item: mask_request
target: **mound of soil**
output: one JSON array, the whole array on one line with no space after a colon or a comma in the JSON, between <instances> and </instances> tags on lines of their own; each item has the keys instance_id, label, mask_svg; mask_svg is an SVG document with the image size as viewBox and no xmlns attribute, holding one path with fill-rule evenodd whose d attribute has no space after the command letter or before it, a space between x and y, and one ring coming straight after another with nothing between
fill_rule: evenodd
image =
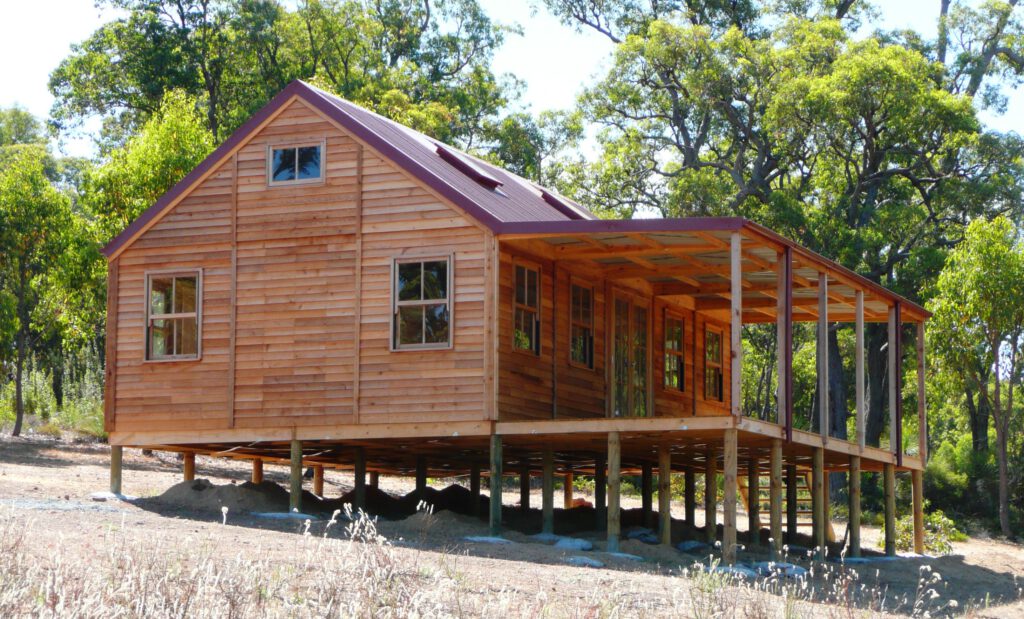
<instances>
[{"instance_id":1,"label":"mound of soil","mask_svg":"<svg viewBox=\"0 0 1024 619\"><path fill-rule=\"evenodd\" d=\"M289 493L273 482L265 481L258 484L247 482L241 484L215 485L206 479L197 479L192 481L184 481L174 485L152 500L174 507L199 511L220 513L222 507L228 507L229 513L262 512L286 512L289 508Z\"/></svg>"}]
</instances>

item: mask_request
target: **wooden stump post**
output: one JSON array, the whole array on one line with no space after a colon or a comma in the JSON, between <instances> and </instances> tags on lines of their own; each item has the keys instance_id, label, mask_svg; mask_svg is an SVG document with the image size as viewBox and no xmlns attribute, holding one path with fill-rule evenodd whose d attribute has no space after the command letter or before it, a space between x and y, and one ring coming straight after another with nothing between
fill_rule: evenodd
<instances>
[{"instance_id":1,"label":"wooden stump post","mask_svg":"<svg viewBox=\"0 0 1024 619\"><path fill-rule=\"evenodd\" d=\"M289 507L291 512L301 512L302 508L302 477L303 473L302 464L302 445L301 441L293 439L290 444L290 486Z\"/></svg>"},{"instance_id":2,"label":"wooden stump post","mask_svg":"<svg viewBox=\"0 0 1024 619\"><path fill-rule=\"evenodd\" d=\"M361 446L356 446L354 453L354 507L360 510L366 510L366 458L365 449Z\"/></svg>"},{"instance_id":3,"label":"wooden stump post","mask_svg":"<svg viewBox=\"0 0 1024 619\"><path fill-rule=\"evenodd\" d=\"M481 492L481 485L480 464L477 462L472 462L469 477L470 491L473 502L472 511L473 516L479 517Z\"/></svg>"},{"instance_id":4,"label":"wooden stump post","mask_svg":"<svg viewBox=\"0 0 1024 619\"><path fill-rule=\"evenodd\" d=\"M705 515L705 540L708 545L713 546L716 540L717 534L717 471L715 455L712 449L708 448L705 453L705 499L704 503Z\"/></svg>"},{"instance_id":5,"label":"wooden stump post","mask_svg":"<svg viewBox=\"0 0 1024 619\"><path fill-rule=\"evenodd\" d=\"M123 447L119 445L111 445L110 476L110 492L118 495L122 493L122 476L123 454Z\"/></svg>"},{"instance_id":6,"label":"wooden stump post","mask_svg":"<svg viewBox=\"0 0 1024 619\"><path fill-rule=\"evenodd\" d=\"M659 539L662 544L671 545L672 538L671 501L671 453L668 445L661 444L658 451L659 461L658 492L659 496L659 507L658 511L659 519Z\"/></svg>"},{"instance_id":7,"label":"wooden stump post","mask_svg":"<svg viewBox=\"0 0 1024 619\"><path fill-rule=\"evenodd\" d=\"M416 459L416 474L415 487L417 494L421 500L422 498L427 486L427 464L425 456L419 455Z\"/></svg>"},{"instance_id":8,"label":"wooden stump post","mask_svg":"<svg viewBox=\"0 0 1024 619\"><path fill-rule=\"evenodd\" d=\"M522 463L519 476L520 488L520 508L523 512L527 512L530 508L530 468L529 461L527 460Z\"/></svg>"},{"instance_id":9,"label":"wooden stump post","mask_svg":"<svg viewBox=\"0 0 1024 619\"><path fill-rule=\"evenodd\" d=\"M313 494L319 497L323 498L324 484L324 467L321 465L313 465Z\"/></svg>"},{"instance_id":10,"label":"wooden stump post","mask_svg":"<svg viewBox=\"0 0 1024 619\"><path fill-rule=\"evenodd\" d=\"M695 527L696 499L696 473L692 468L687 467L684 472L684 500L685 520L690 527Z\"/></svg>"},{"instance_id":11,"label":"wooden stump post","mask_svg":"<svg viewBox=\"0 0 1024 619\"><path fill-rule=\"evenodd\" d=\"M594 494L595 498L594 503L597 530L603 530L607 524L606 495L606 457L600 454L595 460L595 466L594 483L595 487Z\"/></svg>"},{"instance_id":12,"label":"wooden stump post","mask_svg":"<svg viewBox=\"0 0 1024 619\"><path fill-rule=\"evenodd\" d=\"M373 471L369 473L369 486L375 489L379 489L379 478L380 476L378 471Z\"/></svg>"},{"instance_id":13,"label":"wooden stump post","mask_svg":"<svg viewBox=\"0 0 1024 619\"><path fill-rule=\"evenodd\" d=\"M195 452L184 452L183 457L183 479L186 481L191 481L195 479Z\"/></svg>"},{"instance_id":14,"label":"wooden stump post","mask_svg":"<svg viewBox=\"0 0 1024 619\"><path fill-rule=\"evenodd\" d=\"M608 437L608 495L607 518L607 552L619 552L620 523L620 481L621 447L620 436L618 432L609 432Z\"/></svg>"},{"instance_id":15,"label":"wooden stump post","mask_svg":"<svg viewBox=\"0 0 1024 619\"><path fill-rule=\"evenodd\" d=\"M817 446L814 450L812 469L812 540L816 560L824 561L825 557L826 541L825 533L826 527L825 519L824 476L828 473L824 473L824 448Z\"/></svg>"},{"instance_id":16,"label":"wooden stump post","mask_svg":"<svg viewBox=\"0 0 1024 619\"><path fill-rule=\"evenodd\" d=\"M782 439L773 439L770 452L769 516L770 539L770 547L771 557L776 560L781 559L781 551L783 543L782 534Z\"/></svg>"},{"instance_id":17,"label":"wooden stump post","mask_svg":"<svg viewBox=\"0 0 1024 619\"><path fill-rule=\"evenodd\" d=\"M644 527L651 527L653 523L653 465L649 462L642 463L641 476L642 521Z\"/></svg>"},{"instance_id":18,"label":"wooden stump post","mask_svg":"<svg viewBox=\"0 0 1024 619\"><path fill-rule=\"evenodd\" d=\"M792 544L796 544L798 540L799 526L798 518L799 514L798 496L798 477L796 465L786 465L786 497L787 543Z\"/></svg>"},{"instance_id":19,"label":"wooden stump post","mask_svg":"<svg viewBox=\"0 0 1024 619\"><path fill-rule=\"evenodd\" d=\"M918 554L923 554L925 550L924 537L923 488L923 471L914 469L911 473L912 479L913 507L914 543L914 552Z\"/></svg>"},{"instance_id":20,"label":"wooden stump post","mask_svg":"<svg viewBox=\"0 0 1024 619\"><path fill-rule=\"evenodd\" d=\"M895 469L893 464L883 464L884 476L884 542L885 554L888 556L895 556L896 552L895 535Z\"/></svg>"},{"instance_id":21,"label":"wooden stump post","mask_svg":"<svg viewBox=\"0 0 1024 619\"><path fill-rule=\"evenodd\" d=\"M724 513L723 522L722 556L723 564L732 565L736 562L737 549L737 508L738 470L738 431L734 428L724 430L723 446L724 491L723 500L723 509Z\"/></svg>"},{"instance_id":22,"label":"wooden stump post","mask_svg":"<svg viewBox=\"0 0 1024 619\"><path fill-rule=\"evenodd\" d=\"M256 458L252 462L251 480L253 484L258 484L262 483L263 479L263 463L262 459Z\"/></svg>"},{"instance_id":23,"label":"wooden stump post","mask_svg":"<svg viewBox=\"0 0 1024 619\"><path fill-rule=\"evenodd\" d=\"M490 442L490 476L489 523L491 535L500 535L501 531L502 509L502 439L500 435L492 434Z\"/></svg>"},{"instance_id":24,"label":"wooden stump post","mask_svg":"<svg viewBox=\"0 0 1024 619\"><path fill-rule=\"evenodd\" d=\"M849 485L849 527L850 531L849 542L849 556L854 557L861 557L861 461L860 456L850 456Z\"/></svg>"},{"instance_id":25,"label":"wooden stump post","mask_svg":"<svg viewBox=\"0 0 1024 619\"><path fill-rule=\"evenodd\" d=\"M756 545L760 543L760 473L759 469L760 463L758 458L752 449L752 454L749 460L747 470L747 483L748 543L752 545Z\"/></svg>"},{"instance_id":26,"label":"wooden stump post","mask_svg":"<svg viewBox=\"0 0 1024 619\"><path fill-rule=\"evenodd\" d=\"M574 476L572 472L564 474L563 485L563 503L564 509L571 509L573 506L574 494L574 490L573 486L574 482Z\"/></svg>"},{"instance_id":27,"label":"wooden stump post","mask_svg":"<svg viewBox=\"0 0 1024 619\"><path fill-rule=\"evenodd\" d=\"M545 447L543 454L542 473L542 533L549 534L553 534L554 526L554 458L552 447L549 445Z\"/></svg>"}]
</instances>

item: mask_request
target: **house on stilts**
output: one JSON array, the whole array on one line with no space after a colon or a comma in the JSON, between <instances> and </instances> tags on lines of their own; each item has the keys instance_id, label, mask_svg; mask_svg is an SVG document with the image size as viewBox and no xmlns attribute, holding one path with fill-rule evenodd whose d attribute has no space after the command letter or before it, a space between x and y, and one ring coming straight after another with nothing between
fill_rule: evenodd
<instances>
[{"instance_id":1,"label":"house on stilts","mask_svg":"<svg viewBox=\"0 0 1024 619\"><path fill-rule=\"evenodd\" d=\"M695 476L704 475L710 488L724 474L723 558L735 559L737 502L748 498L751 529L765 527L776 549L800 523L795 489L808 483L813 542L822 549L828 541L828 471L850 471L850 554L860 553L860 471L884 473L886 551L895 552L895 474L911 473L916 551L923 551L922 472L926 456L923 328L927 310L759 225L738 217L602 221L569 199L298 80L289 85L103 250L109 264L105 422L112 447L112 491L119 492L123 446L184 452L186 479L194 475L195 453L253 460L253 477L261 480L263 462L292 463L293 504L301 498L302 467L354 469L357 503L365 496L366 472L435 477L469 474L472 491L479 494L481 475L490 479L492 529L501 529L502 474L542 475L544 528L552 530L554 476L595 475L599 514L613 549L620 535L619 484L623 473L642 474L644 512L653 516L653 478L660 479L658 520L662 542L672 542L668 485L672 473L686 475L686 517L693 523ZM830 436L827 415L808 425L808 411L794 411L792 327L798 322L816 323L820 342L834 322L856 324L856 430L851 441ZM762 420L741 409L742 327L753 322L777 324L777 418ZM865 445L864 329L867 322L888 322L888 447ZM902 340L917 343L917 416L902 414ZM829 364L819 344L816 411L829 410ZM716 537L716 504L705 504L709 541Z\"/></svg>"}]
</instances>

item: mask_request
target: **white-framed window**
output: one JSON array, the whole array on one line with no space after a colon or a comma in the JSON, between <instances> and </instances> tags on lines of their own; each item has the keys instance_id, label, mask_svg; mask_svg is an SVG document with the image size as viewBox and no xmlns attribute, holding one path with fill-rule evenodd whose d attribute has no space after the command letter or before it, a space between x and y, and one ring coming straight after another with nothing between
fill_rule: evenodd
<instances>
[{"instance_id":1,"label":"white-framed window","mask_svg":"<svg viewBox=\"0 0 1024 619\"><path fill-rule=\"evenodd\" d=\"M393 308L392 350L449 348L451 344L452 309L451 304L452 260L450 255L445 257L396 259L393 264L393 284L392 288Z\"/></svg>"},{"instance_id":2,"label":"white-framed window","mask_svg":"<svg viewBox=\"0 0 1024 619\"><path fill-rule=\"evenodd\" d=\"M201 353L202 272L198 270L177 272L155 272L146 274L146 360L151 361L199 360Z\"/></svg>"},{"instance_id":3,"label":"white-framed window","mask_svg":"<svg viewBox=\"0 0 1024 619\"><path fill-rule=\"evenodd\" d=\"M324 157L325 145L323 141L315 143L279 145L268 146L267 161L267 174L268 184L272 186L298 184L317 183L322 181L324 177Z\"/></svg>"},{"instance_id":4,"label":"white-framed window","mask_svg":"<svg viewBox=\"0 0 1024 619\"><path fill-rule=\"evenodd\" d=\"M513 331L514 343L514 350L529 352L535 355L540 355L540 272L538 268L521 263L515 265L514 284L514 327Z\"/></svg>"}]
</instances>

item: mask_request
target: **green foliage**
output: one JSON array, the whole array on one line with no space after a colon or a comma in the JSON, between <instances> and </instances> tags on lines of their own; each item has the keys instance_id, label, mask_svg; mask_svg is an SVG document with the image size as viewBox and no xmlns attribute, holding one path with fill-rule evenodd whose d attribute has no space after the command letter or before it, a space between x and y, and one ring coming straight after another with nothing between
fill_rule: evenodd
<instances>
[{"instance_id":1,"label":"green foliage","mask_svg":"<svg viewBox=\"0 0 1024 619\"><path fill-rule=\"evenodd\" d=\"M938 556L951 554L953 550L952 542L961 542L967 540L967 536L956 528L954 521L949 518L940 510L928 510L924 515L925 534L924 539L925 553ZM896 520L896 551L901 552L913 552L914 531L912 513ZM880 538L878 544L880 548L884 546L884 539Z\"/></svg>"}]
</instances>

